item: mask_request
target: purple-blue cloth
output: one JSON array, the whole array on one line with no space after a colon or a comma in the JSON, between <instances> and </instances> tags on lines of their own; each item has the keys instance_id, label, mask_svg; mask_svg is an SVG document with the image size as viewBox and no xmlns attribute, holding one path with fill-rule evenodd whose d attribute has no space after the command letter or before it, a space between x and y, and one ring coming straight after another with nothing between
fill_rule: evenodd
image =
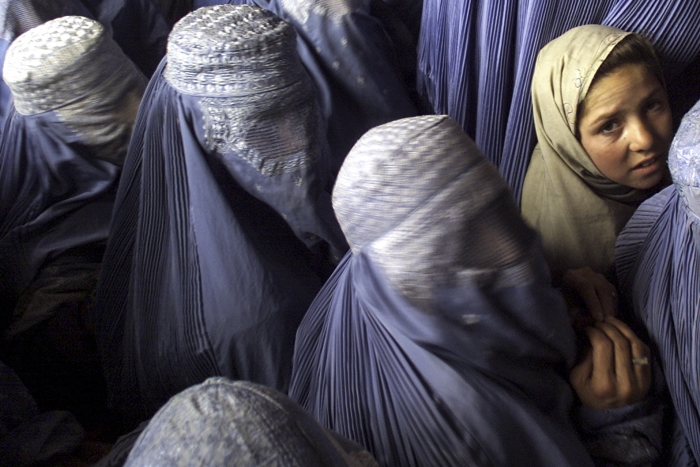
<instances>
[{"instance_id":1,"label":"purple-blue cloth","mask_svg":"<svg viewBox=\"0 0 700 467\"><path fill-rule=\"evenodd\" d=\"M633 306L634 313L647 330L654 355L659 358L682 431L674 440L676 445L688 445L696 463L700 461L700 367L698 360L700 356L698 344L700 309L700 284L698 277L700 260L700 101L685 115L669 151L669 165L674 184L648 200L640 206L618 238L615 253L615 262L620 287Z\"/></svg>"},{"instance_id":2,"label":"purple-blue cloth","mask_svg":"<svg viewBox=\"0 0 700 467\"><path fill-rule=\"evenodd\" d=\"M508 465L592 466L592 462L568 417L574 400L566 375L576 356L575 339L561 295L553 288L534 232L525 225L504 181L453 119L445 116L408 118L374 128L359 140L344 163L334 189L334 208L352 249L317 296L298 330L290 396L330 429L365 446L383 466Z\"/></svg>"},{"instance_id":3,"label":"purple-blue cloth","mask_svg":"<svg viewBox=\"0 0 700 467\"><path fill-rule=\"evenodd\" d=\"M327 126L327 138L331 148L334 172L338 171L346 155L356 141L368 130L383 123L420 114L412 79L413 70L405 73L401 65L415 64L415 46L389 34L385 25L376 14L376 6L372 0L362 0L342 3L326 0L318 2L288 2L277 0L226 0L213 3L245 4L258 6L273 12L294 27L298 35L298 51L303 64L317 87L317 98ZM411 12L415 16L416 5L411 5Z\"/></svg>"},{"instance_id":4,"label":"purple-blue cloth","mask_svg":"<svg viewBox=\"0 0 700 467\"><path fill-rule=\"evenodd\" d=\"M328 272L324 268L331 253L342 256L347 246L333 214L327 187L330 183L329 160L311 84L295 54L294 30L284 25L290 49L272 59L260 54L253 67L269 62L269 81L263 85L261 75L245 83L246 71L230 72L231 64L248 65L231 50L227 60L211 62L212 68L201 72L202 77L218 73L230 91L224 98L206 95L207 90L218 89L210 83L188 93L175 89L195 73L167 74L174 60L168 55L150 83L143 100L122 175L94 313L95 327L115 407L143 421L174 394L213 375L248 380L286 391L289 382L295 330ZM179 22L170 38L170 49L180 51L181 67L210 62L185 58L184 46L192 53L220 55L220 51L186 44L200 37L190 31L175 34L176 28L197 24L210 29L202 37L213 37L219 24L238 7L223 5L195 10ZM293 83L267 90L256 87L290 79L270 65L283 58ZM255 50L255 40L271 37L272 31L264 35L249 33L234 41L239 48L246 39ZM270 12L264 11L264 25L284 24ZM296 86L304 92L289 96L288 86Z\"/></svg>"},{"instance_id":5,"label":"purple-blue cloth","mask_svg":"<svg viewBox=\"0 0 700 467\"><path fill-rule=\"evenodd\" d=\"M91 248L101 248L108 236L110 219L120 171L116 164L95 158L93 152L64 124L56 113L48 112L31 116L22 116L13 109L7 122L0 152L0 259L0 300L3 320L11 315L18 297L45 264L71 254L79 256Z\"/></svg>"},{"instance_id":6,"label":"purple-blue cloth","mask_svg":"<svg viewBox=\"0 0 700 467\"><path fill-rule=\"evenodd\" d=\"M696 69L700 57L700 3L665 0L654 2L640 2L609 0L587 0L583 2L561 2L549 0L513 0L498 2L425 0L418 49L418 90L437 114L447 114L456 119L502 173L513 190L516 200L520 199L522 184L536 140L533 121L530 87L535 60L540 48L572 27L590 23L607 25L645 34L657 49L670 88L671 100L680 117L700 96L700 79ZM687 74L682 72L692 61L696 64L694 72Z\"/></svg>"},{"instance_id":7,"label":"purple-blue cloth","mask_svg":"<svg viewBox=\"0 0 700 467\"><path fill-rule=\"evenodd\" d=\"M110 29L113 38L126 54L147 77L151 77L166 52L167 40L171 27L165 16L151 0L79 0L92 12L92 17Z\"/></svg>"}]
</instances>

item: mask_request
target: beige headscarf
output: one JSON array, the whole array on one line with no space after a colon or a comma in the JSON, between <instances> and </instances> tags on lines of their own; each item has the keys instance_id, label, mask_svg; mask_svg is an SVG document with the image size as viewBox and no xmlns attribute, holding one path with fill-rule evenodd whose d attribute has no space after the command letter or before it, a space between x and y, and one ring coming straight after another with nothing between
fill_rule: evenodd
<instances>
[{"instance_id":1,"label":"beige headscarf","mask_svg":"<svg viewBox=\"0 0 700 467\"><path fill-rule=\"evenodd\" d=\"M524 183L522 202L522 215L541 235L546 258L555 275L568 269L588 266L600 273L609 274L612 266L615 239L641 201L650 196L651 192L636 190L611 181L598 170L576 137L576 119L579 106L586 96L592 80L600 66L614 47L630 33L614 28L600 25L584 25L573 29L547 44L539 53L535 67L532 86L533 110L538 142L533 154Z\"/></svg>"}]
</instances>

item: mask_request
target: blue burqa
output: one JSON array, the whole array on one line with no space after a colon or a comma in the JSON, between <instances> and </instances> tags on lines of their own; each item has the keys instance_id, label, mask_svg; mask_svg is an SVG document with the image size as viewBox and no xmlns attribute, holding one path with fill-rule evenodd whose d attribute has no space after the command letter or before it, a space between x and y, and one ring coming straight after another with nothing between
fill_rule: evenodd
<instances>
[{"instance_id":1,"label":"blue burqa","mask_svg":"<svg viewBox=\"0 0 700 467\"><path fill-rule=\"evenodd\" d=\"M47 401L69 400L79 406L98 390L90 385L101 379L94 344L82 318L95 290L99 268L107 237L121 166L128 145L140 100L146 85L146 78L123 53L101 24L81 16L69 16L49 21L23 34L10 45L3 74L14 96L14 104L0 142L0 326L3 357L21 376L42 406L49 405Z\"/></svg>"},{"instance_id":2,"label":"blue burqa","mask_svg":"<svg viewBox=\"0 0 700 467\"><path fill-rule=\"evenodd\" d=\"M687 445L695 463L700 462L700 366L698 361L700 357L698 320L700 316L700 285L698 278L700 263L700 101L685 116L671 146L668 163L674 183L641 205L618 238L616 246L616 266L620 287L631 300L636 317L642 322L648 332L654 352L662 364L673 404L682 430L675 440L677 450Z\"/></svg>"},{"instance_id":3,"label":"blue burqa","mask_svg":"<svg viewBox=\"0 0 700 467\"><path fill-rule=\"evenodd\" d=\"M224 5L198 9L179 21L170 37L167 56L146 90L119 188L94 319L114 405L139 420L150 415L176 393L213 375L258 382L285 391L289 381L295 329L328 272L325 267L348 248L333 214L327 187L331 181L330 162L311 84L295 52L296 36L292 28L274 15L256 7Z\"/></svg>"},{"instance_id":4,"label":"blue burqa","mask_svg":"<svg viewBox=\"0 0 700 467\"><path fill-rule=\"evenodd\" d=\"M503 179L454 120L446 116L408 118L377 127L362 137L348 156L338 176L332 202L351 249L314 301L298 331L290 396L328 428L365 446L383 466L512 465L552 466L592 466L592 461L568 418L574 399L566 377L576 355L575 337L561 296L550 286L548 273L535 233L525 225Z\"/></svg>"},{"instance_id":5,"label":"blue burqa","mask_svg":"<svg viewBox=\"0 0 700 467\"><path fill-rule=\"evenodd\" d=\"M380 1L366 0L335 1L327 0L210 0L199 3L208 4L248 4L269 10L293 26L298 36L298 53L316 88L316 97L327 126L327 138L331 148L333 173L337 173L350 148L366 131L378 125L420 113L415 90L415 45L408 26L409 18L404 21L391 8ZM412 5L403 12L414 18L419 6ZM401 6L393 6L399 11Z\"/></svg>"}]
</instances>

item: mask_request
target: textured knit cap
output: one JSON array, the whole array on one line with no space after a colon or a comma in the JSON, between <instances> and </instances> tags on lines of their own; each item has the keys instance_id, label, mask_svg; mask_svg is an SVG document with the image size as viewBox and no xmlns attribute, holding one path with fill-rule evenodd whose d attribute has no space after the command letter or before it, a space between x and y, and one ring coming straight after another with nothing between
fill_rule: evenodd
<instances>
[{"instance_id":1,"label":"textured knit cap","mask_svg":"<svg viewBox=\"0 0 700 467\"><path fill-rule=\"evenodd\" d=\"M27 116L53 111L57 114L61 122L77 134L81 142L90 148L95 157L121 164L126 153L137 112L147 81L143 75L127 57L99 22L80 16L66 16L49 21L30 30L18 37L8 48L3 69L3 78L13 94L15 107L18 113Z\"/></svg>"},{"instance_id":2,"label":"textured knit cap","mask_svg":"<svg viewBox=\"0 0 700 467\"><path fill-rule=\"evenodd\" d=\"M244 5L220 5L198 9L186 16L175 25L169 38L167 54L168 62L164 76L174 88L185 94L213 97L233 97L275 90L294 83L302 77L303 69L296 50L296 34L293 28L269 11L257 7Z\"/></svg>"},{"instance_id":3,"label":"textured knit cap","mask_svg":"<svg viewBox=\"0 0 700 467\"><path fill-rule=\"evenodd\" d=\"M127 78L133 73L133 65L128 59L99 22L81 16L68 16L49 21L19 36L9 47L6 56L3 71L4 80L12 92L16 108L21 114L30 115L56 109L66 104L95 93L101 87L106 75L120 75Z\"/></svg>"},{"instance_id":4,"label":"textured knit cap","mask_svg":"<svg viewBox=\"0 0 700 467\"><path fill-rule=\"evenodd\" d=\"M504 286L516 279L522 281L524 259L529 258L532 233L522 222L509 189L496 169L454 120L446 116L424 116L403 119L382 125L367 132L350 151L339 173L333 193L333 205L342 228L354 253L371 246L372 256L384 269L391 282L407 297L424 309L430 309L436 291L440 288L481 281Z\"/></svg>"},{"instance_id":5,"label":"textured knit cap","mask_svg":"<svg viewBox=\"0 0 700 467\"><path fill-rule=\"evenodd\" d=\"M696 217L700 217L700 101L684 116L672 143L669 153L668 165L674 182L688 208Z\"/></svg>"},{"instance_id":6,"label":"textured knit cap","mask_svg":"<svg viewBox=\"0 0 700 467\"><path fill-rule=\"evenodd\" d=\"M232 381L220 377L210 379L175 396L155 415L137 441L126 462L126 466L190 466L195 465L241 467L372 467L377 465L372 457L358 445L326 431L312 417L286 396L272 388L244 381Z\"/></svg>"}]
</instances>

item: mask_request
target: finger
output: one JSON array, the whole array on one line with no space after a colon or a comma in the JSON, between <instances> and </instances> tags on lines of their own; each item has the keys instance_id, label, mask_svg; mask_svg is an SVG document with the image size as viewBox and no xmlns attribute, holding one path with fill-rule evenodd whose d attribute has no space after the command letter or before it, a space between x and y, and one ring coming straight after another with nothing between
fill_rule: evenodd
<instances>
[{"instance_id":1,"label":"finger","mask_svg":"<svg viewBox=\"0 0 700 467\"><path fill-rule=\"evenodd\" d=\"M615 286L609 282L601 275L597 279L595 286L603 316L616 316L618 307L618 295Z\"/></svg>"},{"instance_id":2,"label":"finger","mask_svg":"<svg viewBox=\"0 0 700 467\"><path fill-rule=\"evenodd\" d=\"M607 338L613 343L615 368L614 371L617 377L619 393L624 397L630 396L638 386L637 375L632 363L632 350L630 341L616 326L612 324L607 320L596 324L596 328L604 332Z\"/></svg>"},{"instance_id":3,"label":"finger","mask_svg":"<svg viewBox=\"0 0 700 467\"><path fill-rule=\"evenodd\" d=\"M614 343L609 339L605 333L596 327L589 327L586 330L591 345L592 365L591 379L597 376L606 376L615 374L614 349Z\"/></svg>"},{"instance_id":4,"label":"finger","mask_svg":"<svg viewBox=\"0 0 700 467\"><path fill-rule=\"evenodd\" d=\"M636 335L625 323L615 318L609 317L606 320L609 324L614 325L620 332L626 336L630 344L633 370L636 377L638 390L646 394L651 385L651 367L649 359L651 354L649 347L640 339Z\"/></svg>"},{"instance_id":5,"label":"finger","mask_svg":"<svg viewBox=\"0 0 700 467\"><path fill-rule=\"evenodd\" d=\"M596 275L591 268L570 269L565 272L563 279L566 286L576 291L583 301L589 314L596 320L600 320L604 318L603 309L600 303L596 289L591 279Z\"/></svg>"},{"instance_id":6,"label":"finger","mask_svg":"<svg viewBox=\"0 0 700 467\"><path fill-rule=\"evenodd\" d=\"M591 374L587 386L587 404L596 407L607 407L611 400L614 400L617 394L617 377L614 371L615 367L613 345L605 333L594 327L586 329L591 343L591 355L592 365Z\"/></svg>"},{"instance_id":7,"label":"finger","mask_svg":"<svg viewBox=\"0 0 700 467\"><path fill-rule=\"evenodd\" d=\"M596 321L604 319L605 313L594 284L587 280L581 280L576 283L576 289L583 300L589 312Z\"/></svg>"},{"instance_id":8,"label":"finger","mask_svg":"<svg viewBox=\"0 0 700 467\"><path fill-rule=\"evenodd\" d=\"M628 325L619 319L615 317L611 316L607 316L605 320L607 323L613 326L621 333L627 338L631 341L634 340L639 340L636 335Z\"/></svg>"},{"instance_id":9,"label":"finger","mask_svg":"<svg viewBox=\"0 0 700 467\"><path fill-rule=\"evenodd\" d=\"M581 360L571 371L569 376L569 380L571 384L578 393L586 388L586 386L591 377L593 366L592 354L590 348Z\"/></svg>"},{"instance_id":10,"label":"finger","mask_svg":"<svg viewBox=\"0 0 700 467\"><path fill-rule=\"evenodd\" d=\"M636 390L640 397L640 398L646 395L650 388L652 380L651 367L649 357L645 356L641 357L633 357L632 363L636 381Z\"/></svg>"}]
</instances>

